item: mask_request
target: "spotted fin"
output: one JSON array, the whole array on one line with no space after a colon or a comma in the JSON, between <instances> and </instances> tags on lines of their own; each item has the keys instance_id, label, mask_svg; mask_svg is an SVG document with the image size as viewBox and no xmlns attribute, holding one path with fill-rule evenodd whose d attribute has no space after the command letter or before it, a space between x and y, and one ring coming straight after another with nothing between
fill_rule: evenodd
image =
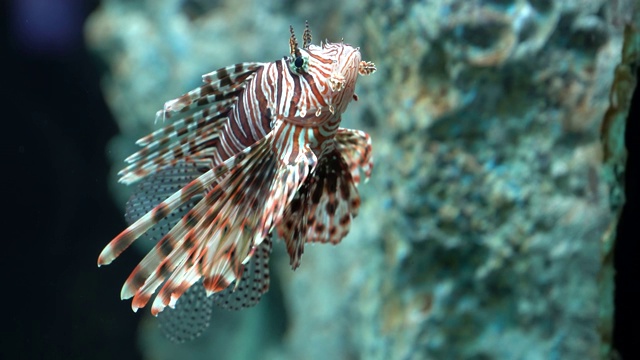
<instances>
[{"instance_id":1,"label":"spotted fin","mask_svg":"<svg viewBox=\"0 0 640 360\"><path fill-rule=\"evenodd\" d=\"M309 183L310 179L302 185L287 208L284 214L283 220L277 228L278 236L284 240L287 251L290 257L290 265L294 270L299 266L301 257L304 251L305 237L308 229L307 227L308 217L310 216L309 209L306 208L309 197Z\"/></svg>"},{"instance_id":2,"label":"spotted fin","mask_svg":"<svg viewBox=\"0 0 640 360\"><path fill-rule=\"evenodd\" d=\"M270 283L269 262L272 246L271 236L268 236L256 249L248 263L244 265L242 280L237 284L233 283L225 289L211 296L216 304L221 307L230 310L237 310L254 306L259 302L263 294L268 291Z\"/></svg>"},{"instance_id":3,"label":"spotted fin","mask_svg":"<svg viewBox=\"0 0 640 360\"><path fill-rule=\"evenodd\" d=\"M172 166L161 170L147 177L140 182L127 204L125 217L129 225L133 223L169 196L174 193L206 171L203 167L193 163L180 162ZM161 313L158 319L161 330L167 338L173 342L181 343L195 339L209 326L214 300L207 297L201 281L188 290L181 298L175 309ZM153 226L144 236L155 243L165 235L202 197L197 195Z\"/></svg>"},{"instance_id":4,"label":"spotted fin","mask_svg":"<svg viewBox=\"0 0 640 360\"><path fill-rule=\"evenodd\" d=\"M335 136L336 146L338 150L341 154L349 168L354 182L358 185L361 181L360 169L365 173L364 181L366 182L370 177L373 168L372 149L371 140L369 135L363 131L343 128L339 128Z\"/></svg>"},{"instance_id":5,"label":"spotted fin","mask_svg":"<svg viewBox=\"0 0 640 360\"><path fill-rule=\"evenodd\" d=\"M260 300L263 294L267 292L269 287L269 270L268 266L272 243L270 238L266 238L256 250L253 256L244 267L243 277L241 282L236 287L234 282L223 291L207 296L202 279L189 288L177 301L174 308L167 308L158 315L160 327L165 336L173 342L180 343L193 340L201 335L209 325L214 304L229 310L238 310L256 305Z\"/></svg>"},{"instance_id":6,"label":"spotted fin","mask_svg":"<svg viewBox=\"0 0 640 360\"><path fill-rule=\"evenodd\" d=\"M200 176L207 171L210 167L207 162L197 163L181 161L169 167L163 169L143 179L137 186L133 194L126 205L125 220L131 225L148 212L184 186ZM188 201L181 205L152 227L145 233L145 237L155 243L159 241L191 208L201 200L204 195L204 191L201 195L196 195Z\"/></svg>"},{"instance_id":7,"label":"spotted fin","mask_svg":"<svg viewBox=\"0 0 640 360\"><path fill-rule=\"evenodd\" d=\"M126 281L122 289L121 298L125 299L133 297L132 306L134 311L146 305L150 298L159 286L163 284L162 301L154 305L151 311L155 314L172 302L171 296L176 287L181 287L180 294L201 278L203 265L199 262L207 260L201 258L210 246L214 246L213 250L222 253L216 258L208 261L223 262L220 258L225 256L228 262L235 254L231 249L235 249L235 243L220 243L219 239L213 239L211 232L216 230L211 224L220 210L220 205L232 205L228 201L224 204L218 203L225 194L225 190L233 191L228 184L241 181L242 170L249 166L254 158L261 158L265 156L267 147L263 144L259 143L226 161L218 170L219 177L213 179L201 188L206 189L206 195L159 241L154 250L147 254ZM224 276L233 281L233 276L225 271ZM261 175L257 174L253 181L260 179ZM189 191L186 186L179 192Z\"/></svg>"},{"instance_id":8,"label":"spotted fin","mask_svg":"<svg viewBox=\"0 0 640 360\"><path fill-rule=\"evenodd\" d=\"M130 156L126 160L130 165L120 171L120 181L127 184L132 183L164 167L172 164L182 159L192 161L205 158L216 158L219 132L228 120L228 113L233 107L248 81L256 71L265 64L259 63L241 63L217 70L213 72L203 75L204 85L193 90L173 100L166 102L163 110L158 111L156 115L156 122L172 118L173 122L169 125L154 132L140 139L135 143L143 148Z\"/></svg>"},{"instance_id":9,"label":"spotted fin","mask_svg":"<svg viewBox=\"0 0 640 360\"><path fill-rule=\"evenodd\" d=\"M180 343L197 338L209 325L213 304L226 309L235 310L256 305L262 296L269 289L269 272L268 263L272 245L271 239L267 238L259 246L250 260L244 266L242 282L236 287L234 282L224 290L208 298L201 279L197 282L182 295L173 308L167 309L158 315L159 324L165 336L173 342ZM173 166L159 171L141 181L127 204L126 220L131 224L184 185L204 173L203 167L193 163L180 162ZM191 200L163 219L146 233L145 237L155 242L165 235L203 196L194 196Z\"/></svg>"},{"instance_id":10,"label":"spotted fin","mask_svg":"<svg viewBox=\"0 0 640 360\"><path fill-rule=\"evenodd\" d=\"M279 223L285 208L315 163L315 155L307 147L295 161L289 164L283 162L271 151L269 146L259 146L256 154L249 156L220 183L216 185L194 209L194 220L196 225L182 238L134 297L133 306L138 307L145 304L136 300L146 300L158 285L157 281L164 279L163 271L173 272L160 290L152 306L152 313L156 314L167 305L171 306L180 295L200 277L204 277L203 283L207 293L212 294L226 289L234 280L240 281L243 270L243 264L250 260L254 250L269 236L272 226ZM179 223L172 231L181 228ZM268 138L261 143L268 144Z\"/></svg>"},{"instance_id":11,"label":"spotted fin","mask_svg":"<svg viewBox=\"0 0 640 360\"><path fill-rule=\"evenodd\" d=\"M357 216L360 203L359 195L349 167L338 147L331 152L325 155L320 159L314 171L291 202L278 229L279 236L284 239L290 258L290 264L294 270L299 266L301 256L304 250L304 242L339 243L349 231L352 219ZM353 154L358 153L354 149Z\"/></svg>"},{"instance_id":12,"label":"spotted fin","mask_svg":"<svg viewBox=\"0 0 640 360\"><path fill-rule=\"evenodd\" d=\"M198 281L182 295L176 304L175 308L166 310L158 315L158 320L161 331L168 339L175 343L182 343L193 340L200 336L206 329L209 326L214 304L213 299L207 296L201 281Z\"/></svg>"},{"instance_id":13,"label":"spotted fin","mask_svg":"<svg viewBox=\"0 0 640 360\"><path fill-rule=\"evenodd\" d=\"M223 290L242 275L243 264L250 260L252 252L281 220L285 208L314 167L317 158L309 148L304 148L292 163L285 163L271 150L272 132L258 142L214 169L208 171L169 197L139 219L114 239L103 251L99 259L99 264L108 264L136 239L169 214L206 189L206 194L159 242L134 270L123 286L121 297L125 299L133 296L132 307L134 311L145 305L158 288L162 285L152 306L152 313L157 314L168 305L173 306L178 298L192 285L201 278L207 293L215 293Z\"/></svg>"}]
</instances>

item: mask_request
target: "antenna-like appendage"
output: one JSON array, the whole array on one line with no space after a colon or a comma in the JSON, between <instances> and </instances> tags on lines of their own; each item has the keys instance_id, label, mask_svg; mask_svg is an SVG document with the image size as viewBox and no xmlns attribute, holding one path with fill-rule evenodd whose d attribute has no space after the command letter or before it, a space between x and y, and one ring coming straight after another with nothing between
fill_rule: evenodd
<instances>
[{"instance_id":1,"label":"antenna-like appendage","mask_svg":"<svg viewBox=\"0 0 640 360\"><path fill-rule=\"evenodd\" d=\"M312 38L310 29L307 20L305 20L305 29L303 35L303 48L305 48L306 49L311 43Z\"/></svg>"},{"instance_id":2,"label":"antenna-like appendage","mask_svg":"<svg viewBox=\"0 0 640 360\"><path fill-rule=\"evenodd\" d=\"M295 36L293 27L290 24L290 35L291 33L290 40L290 52L291 54L294 59L300 57L301 55L297 40Z\"/></svg>"}]
</instances>

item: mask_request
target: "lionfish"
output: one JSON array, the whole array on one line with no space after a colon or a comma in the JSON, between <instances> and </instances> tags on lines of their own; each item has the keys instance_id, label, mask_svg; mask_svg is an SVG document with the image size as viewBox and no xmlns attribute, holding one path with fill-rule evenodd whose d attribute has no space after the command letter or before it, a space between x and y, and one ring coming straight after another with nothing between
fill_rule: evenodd
<instances>
[{"instance_id":1,"label":"lionfish","mask_svg":"<svg viewBox=\"0 0 640 360\"><path fill-rule=\"evenodd\" d=\"M109 264L143 234L156 241L155 247L137 265L122 287L121 299L132 299L133 311L145 306L157 291L150 313L157 315L168 305L165 327L169 337L177 341L194 338L207 326L213 303L228 309L238 309L255 305L269 288L269 259L274 233L284 241L293 270L299 266L305 242L338 243L347 235L352 219L357 216L360 203L357 187L363 171L365 180L369 178L373 166L370 137L364 132L340 127L342 114L351 100L358 100L354 90L358 75L369 75L376 70L374 63L361 60L359 48L343 43L323 43L319 46L311 44L311 33L306 22L301 48L290 26L290 55L270 63L251 62L232 65L203 75L203 85L167 103L156 114L156 122L173 119L172 123L136 141L143 148L127 158L128 166L119 172L121 182L127 184L141 181L127 205L126 217L130 225L110 242L99 255L98 266Z\"/></svg>"}]
</instances>

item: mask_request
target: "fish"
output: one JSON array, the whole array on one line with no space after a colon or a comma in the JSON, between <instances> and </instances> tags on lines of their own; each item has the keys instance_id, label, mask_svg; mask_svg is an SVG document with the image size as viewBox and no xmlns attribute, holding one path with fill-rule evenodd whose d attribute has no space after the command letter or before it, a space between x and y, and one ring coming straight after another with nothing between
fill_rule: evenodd
<instances>
[{"instance_id":1,"label":"fish","mask_svg":"<svg viewBox=\"0 0 640 360\"><path fill-rule=\"evenodd\" d=\"M125 281L120 294L122 300L130 299L133 312L151 303L151 312L155 317L169 307L172 314L165 322L170 337L177 337L178 341L197 336L209 320L211 304L235 310L255 305L269 288L269 259L274 238L284 241L292 270L299 267L305 243L340 243L360 209L359 183L369 180L373 167L371 137L364 131L340 127L342 116L351 101L356 101L355 87L358 77L376 72L374 63L362 60L360 49L343 42L313 44L309 24L305 22L302 47L290 25L289 54L274 62L244 62L221 68L202 76L203 85L165 103L154 120L164 126L135 142L141 149L125 159L128 165L119 172L121 184L138 184L126 207L128 226L108 243L98 257L98 266L108 265L142 235L155 242L154 248L147 253ZM200 324L189 323L195 311Z\"/></svg>"}]
</instances>

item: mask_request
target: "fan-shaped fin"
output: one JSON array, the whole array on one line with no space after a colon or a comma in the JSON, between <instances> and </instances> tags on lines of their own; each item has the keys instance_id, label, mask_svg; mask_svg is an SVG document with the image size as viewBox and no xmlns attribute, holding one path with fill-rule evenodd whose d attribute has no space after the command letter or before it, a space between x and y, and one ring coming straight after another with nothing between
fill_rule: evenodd
<instances>
[{"instance_id":1,"label":"fan-shaped fin","mask_svg":"<svg viewBox=\"0 0 640 360\"><path fill-rule=\"evenodd\" d=\"M185 291L202 277L204 286L208 293L217 293L242 276L243 266L250 258L254 247L258 247L280 221L284 210L315 165L315 156L309 148L302 149L293 163L284 163L271 149L271 133L256 144L226 161L224 172L213 180L207 181L206 194L158 243L155 248L145 257L126 281L121 293L122 299L133 296L132 309L144 307L158 287L162 286L152 306L152 313L157 315L165 306L174 304ZM183 188L132 224L133 230L142 229L159 221L160 217L148 216L164 208L177 209L172 199L181 198L180 194L190 190ZM111 255L111 249L120 248L117 244L105 250L107 255ZM187 187L206 176L208 172L190 183ZM144 224L136 226L140 221ZM122 237L114 241L122 241Z\"/></svg>"},{"instance_id":2,"label":"fan-shaped fin","mask_svg":"<svg viewBox=\"0 0 640 360\"><path fill-rule=\"evenodd\" d=\"M213 306L215 304L227 310L238 310L256 305L268 290L270 281L269 272L269 260L272 244L270 236L262 242L248 262L244 266L244 273L242 281L236 286L235 282L223 290L208 297L203 285L202 279L189 288L177 301L174 308L169 308L158 314L159 324L165 336L173 342L180 343L193 340L201 335L209 325Z\"/></svg>"},{"instance_id":3,"label":"fan-shaped fin","mask_svg":"<svg viewBox=\"0 0 640 360\"><path fill-rule=\"evenodd\" d=\"M176 343L181 343L193 340L200 336L209 325L214 301L207 296L201 280L186 291L177 303L175 308L167 310L158 315L158 319L161 330L168 339Z\"/></svg>"},{"instance_id":4,"label":"fan-shaped fin","mask_svg":"<svg viewBox=\"0 0 640 360\"><path fill-rule=\"evenodd\" d=\"M343 128L339 128L335 137L336 147L341 154L349 168L354 182L358 185L361 181L360 172L361 168L365 175L364 181L366 182L370 177L373 167L372 148L370 136L363 131Z\"/></svg>"},{"instance_id":5,"label":"fan-shaped fin","mask_svg":"<svg viewBox=\"0 0 640 360\"><path fill-rule=\"evenodd\" d=\"M352 219L357 216L360 204L360 198L348 164L342 156L340 150L337 148L331 152L323 156L319 161L314 171L300 188L298 192L289 205L278 228L278 234L285 241L290 258L290 264L294 270L299 266L301 256L304 250L304 242L330 242L337 245L348 232Z\"/></svg>"},{"instance_id":6,"label":"fan-shaped fin","mask_svg":"<svg viewBox=\"0 0 640 360\"><path fill-rule=\"evenodd\" d=\"M235 282L222 291L212 295L214 302L221 307L230 310L238 310L256 305L264 294L268 291L270 283L269 262L272 245L271 236L267 236L257 248L248 263L244 265L244 270L242 279L236 286Z\"/></svg>"}]
</instances>

